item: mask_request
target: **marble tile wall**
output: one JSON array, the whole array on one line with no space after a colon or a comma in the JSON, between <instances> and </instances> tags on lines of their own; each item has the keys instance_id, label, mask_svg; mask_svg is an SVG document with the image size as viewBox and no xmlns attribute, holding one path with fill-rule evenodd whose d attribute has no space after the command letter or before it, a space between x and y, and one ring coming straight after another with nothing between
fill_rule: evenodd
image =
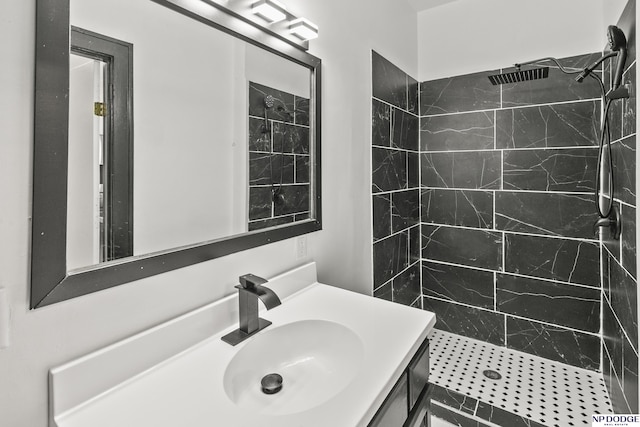
<instances>
[{"instance_id":1,"label":"marble tile wall","mask_svg":"<svg viewBox=\"0 0 640 427\"><path fill-rule=\"evenodd\" d=\"M437 328L591 370L600 370L601 356L601 315L600 244L591 227L597 218L593 200L598 150L598 138L601 102L599 84L591 78L581 84L552 68L548 79L494 87L486 77L497 70L424 82L420 86L420 125L421 239L423 308L438 314ZM599 52L561 59L564 66L583 67L601 56Z\"/></svg>"},{"instance_id":2,"label":"marble tile wall","mask_svg":"<svg viewBox=\"0 0 640 427\"><path fill-rule=\"evenodd\" d=\"M249 218L248 227L249 231L280 225L309 218L310 164L309 100L253 82L249 82L249 130L248 135L249 161ZM264 98L269 95L274 97L274 106L266 109L266 117ZM274 199L274 192L278 192L283 196L282 200Z\"/></svg>"},{"instance_id":3,"label":"marble tile wall","mask_svg":"<svg viewBox=\"0 0 640 427\"><path fill-rule=\"evenodd\" d=\"M613 198L615 204L621 211L623 225L621 240L613 240L608 232L602 233L603 243L601 253L603 292L602 347L603 364L602 369L615 412L620 413L638 413L638 361L637 284L636 209L636 101L634 93L636 89L635 0L630 0L627 5L617 25L625 34L629 43L628 48L629 52L623 77L623 83L633 86L633 96L625 100L617 100L612 102L610 114L610 123L614 169L615 186ZM611 69L615 69L615 62L609 62L605 68L605 84L610 88L611 80Z\"/></svg>"},{"instance_id":4,"label":"marble tile wall","mask_svg":"<svg viewBox=\"0 0 640 427\"><path fill-rule=\"evenodd\" d=\"M372 179L374 296L407 305L421 307L420 224L420 175L418 95L418 82L396 66L376 52L372 50Z\"/></svg>"}]
</instances>

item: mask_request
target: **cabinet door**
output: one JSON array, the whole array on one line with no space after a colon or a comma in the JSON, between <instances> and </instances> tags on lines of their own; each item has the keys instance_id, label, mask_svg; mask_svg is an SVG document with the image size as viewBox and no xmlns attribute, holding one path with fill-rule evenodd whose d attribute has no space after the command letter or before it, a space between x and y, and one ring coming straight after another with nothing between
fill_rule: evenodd
<instances>
[{"instance_id":1,"label":"cabinet door","mask_svg":"<svg viewBox=\"0 0 640 427\"><path fill-rule=\"evenodd\" d=\"M412 409L423 389L428 384L429 370L429 342L426 338L425 340L410 363L408 368L409 376L409 399L410 407Z\"/></svg>"},{"instance_id":2,"label":"cabinet door","mask_svg":"<svg viewBox=\"0 0 640 427\"><path fill-rule=\"evenodd\" d=\"M404 427L426 427L430 426L430 422L429 417L432 386L427 384L424 387L419 396L404 425Z\"/></svg>"},{"instance_id":3,"label":"cabinet door","mask_svg":"<svg viewBox=\"0 0 640 427\"><path fill-rule=\"evenodd\" d=\"M402 427L408 416L408 382L406 371L398 381L369 425L369 427Z\"/></svg>"}]
</instances>

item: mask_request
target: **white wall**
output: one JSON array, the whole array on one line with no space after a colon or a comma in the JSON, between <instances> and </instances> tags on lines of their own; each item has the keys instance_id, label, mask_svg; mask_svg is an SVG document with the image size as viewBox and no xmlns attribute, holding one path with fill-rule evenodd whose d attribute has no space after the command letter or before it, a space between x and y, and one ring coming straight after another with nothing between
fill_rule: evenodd
<instances>
[{"instance_id":1,"label":"white wall","mask_svg":"<svg viewBox=\"0 0 640 427\"><path fill-rule=\"evenodd\" d=\"M30 223L33 129L35 0L0 2L0 38L8 42L0 43L0 54L6 66L0 67L0 199L0 287L8 289L11 308L11 347L0 351L0 425L14 427L45 427L47 418L47 369L231 293L238 275L250 272L267 277L301 264L307 260L295 260L293 239L222 258L33 311L28 311ZM396 0L350 0L285 0L291 10L307 17L320 26L320 38L312 42L311 52L323 59L323 103L322 114L324 231L312 235L309 242L310 255L318 259L320 279L361 292L371 292L370 195L370 48L375 49L414 76L417 70L415 13Z\"/></svg>"},{"instance_id":2,"label":"white wall","mask_svg":"<svg viewBox=\"0 0 640 427\"><path fill-rule=\"evenodd\" d=\"M626 2L621 0L477 0L457 0L418 13L418 50L420 81L509 67L516 63L548 56L563 57L602 50L606 43L606 26L616 22Z\"/></svg>"}]
</instances>

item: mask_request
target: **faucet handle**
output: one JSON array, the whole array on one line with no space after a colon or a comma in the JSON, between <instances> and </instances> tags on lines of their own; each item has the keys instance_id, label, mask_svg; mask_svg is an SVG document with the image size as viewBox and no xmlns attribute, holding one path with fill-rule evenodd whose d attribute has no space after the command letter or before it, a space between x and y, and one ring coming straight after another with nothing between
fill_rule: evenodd
<instances>
[{"instance_id":1,"label":"faucet handle","mask_svg":"<svg viewBox=\"0 0 640 427\"><path fill-rule=\"evenodd\" d=\"M258 276L251 274L246 274L239 277L240 286L245 289L253 289L257 286L262 284L267 283L267 280Z\"/></svg>"}]
</instances>

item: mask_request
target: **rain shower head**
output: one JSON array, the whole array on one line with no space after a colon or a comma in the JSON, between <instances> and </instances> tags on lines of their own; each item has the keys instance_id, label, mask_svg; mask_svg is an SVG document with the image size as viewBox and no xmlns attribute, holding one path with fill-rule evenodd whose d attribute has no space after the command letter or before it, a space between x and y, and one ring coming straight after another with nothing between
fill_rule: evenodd
<instances>
[{"instance_id":1,"label":"rain shower head","mask_svg":"<svg viewBox=\"0 0 640 427\"><path fill-rule=\"evenodd\" d=\"M516 63L516 71L513 72L503 73L487 76L493 85L499 85L511 83L515 83L532 80L543 79L548 77L549 73L549 67L545 66L545 67L534 68L525 70L520 70L520 65Z\"/></svg>"}]
</instances>

